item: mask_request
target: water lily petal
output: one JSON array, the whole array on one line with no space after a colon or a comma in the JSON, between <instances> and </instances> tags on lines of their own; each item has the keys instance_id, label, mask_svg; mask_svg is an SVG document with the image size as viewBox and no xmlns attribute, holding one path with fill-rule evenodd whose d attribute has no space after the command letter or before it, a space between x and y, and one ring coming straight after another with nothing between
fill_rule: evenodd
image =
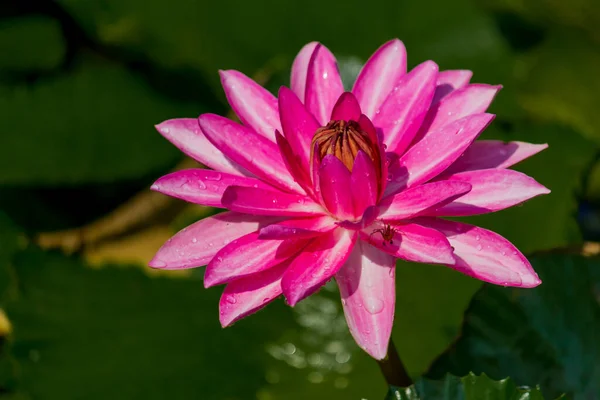
<instances>
[{"instance_id":1,"label":"water lily petal","mask_svg":"<svg viewBox=\"0 0 600 400\"><path fill-rule=\"evenodd\" d=\"M150 267L162 269L186 269L206 265L218 251L233 240L275 222L280 222L280 218L240 214L233 212L225 212L205 218L181 230L164 244L149 263Z\"/></svg>"},{"instance_id":2,"label":"water lily petal","mask_svg":"<svg viewBox=\"0 0 600 400\"><path fill-rule=\"evenodd\" d=\"M342 228L338 228L332 231L312 240L292 262L283 276L281 284L283 291L288 303L293 306L317 290L339 270L346 261L356 241L357 234Z\"/></svg>"},{"instance_id":3,"label":"water lily petal","mask_svg":"<svg viewBox=\"0 0 600 400\"><path fill-rule=\"evenodd\" d=\"M232 281L238 278L266 270L279 264L299 252L306 244L306 240L299 239L277 240L260 240L258 232L252 232L233 241L221 249L212 259L206 267L204 278L204 287L209 287Z\"/></svg>"},{"instance_id":4,"label":"water lily petal","mask_svg":"<svg viewBox=\"0 0 600 400\"><path fill-rule=\"evenodd\" d=\"M312 55L315 49L320 44L317 42L310 42L302 48L294 60L292 65L291 74L291 89L304 104L305 101L306 84L308 67Z\"/></svg>"},{"instance_id":5,"label":"water lily petal","mask_svg":"<svg viewBox=\"0 0 600 400\"><path fill-rule=\"evenodd\" d=\"M312 139L316 131L320 126L313 116L305 107L294 93L289 89L285 87L281 87L279 93L279 104L280 116L284 134L293 152L297 157L303 170L308 171L310 166L310 152Z\"/></svg>"},{"instance_id":6,"label":"water lily petal","mask_svg":"<svg viewBox=\"0 0 600 400\"><path fill-rule=\"evenodd\" d=\"M396 224L392 225L393 230L393 238L389 240L384 239L383 234L375 229L383 229L383 224L379 225L375 224L371 227L360 233L361 239L383 251L395 257L409 261L425 263L440 264L452 264L454 261L453 254L453 250L448 240L445 235L435 229L415 223L409 223L405 224Z\"/></svg>"},{"instance_id":7,"label":"water lily petal","mask_svg":"<svg viewBox=\"0 0 600 400\"><path fill-rule=\"evenodd\" d=\"M229 326L236 321L257 311L282 294L281 285L281 277L289 264L285 262L277 266L259 273L242 278L229 283L224 290L219 303L219 316L220 322L223 327Z\"/></svg>"},{"instance_id":8,"label":"water lily petal","mask_svg":"<svg viewBox=\"0 0 600 400\"><path fill-rule=\"evenodd\" d=\"M430 108L424 121L415 139L417 142L429 132L437 130L450 123L470 115L480 114L485 112L502 86L498 85L473 84L454 91L445 97L434 106Z\"/></svg>"},{"instance_id":9,"label":"water lily petal","mask_svg":"<svg viewBox=\"0 0 600 400\"><path fill-rule=\"evenodd\" d=\"M346 319L351 333L358 345L374 358L380 360L386 356L393 323L395 304L395 258L363 242L358 241L345 264L337 273L335 277L339 288Z\"/></svg>"},{"instance_id":10,"label":"water lily petal","mask_svg":"<svg viewBox=\"0 0 600 400\"><path fill-rule=\"evenodd\" d=\"M350 121L348 120L358 121L361 115L361 109L359 104L355 96L350 92L344 92L339 98L335 104L333 108L330 120L341 120Z\"/></svg>"},{"instance_id":11,"label":"water lily petal","mask_svg":"<svg viewBox=\"0 0 600 400\"><path fill-rule=\"evenodd\" d=\"M436 91L434 95L434 99L432 101L432 105L437 103L443 98L455 90L465 87L469 82L473 74L472 71L466 70L447 70L438 72Z\"/></svg>"},{"instance_id":12,"label":"water lily petal","mask_svg":"<svg viewBox=\"0 0 600 400\"><path fill-rule=\"evenodd\" d=\"M306 83L305 102L306 106L322 126L326 125L329 120L334 105L340 96L344 91L343 85L339 73L336 60L332 53L323 45L319 44L315 47L308 66Z\"/></svg>"},{"instance_id":13,"label":"water lily petal","mask_svg":"<svg viewBox=\"0 0 600 400\"><path fill-rule=\"evenodd\" d=\"M157 125L156 128L162 135L184 153L199 162L217 171L224 172L239 176L254 176L251 173L227 157L206 138L200 127L196 118L180 118L167 120Z\"/></svg>"},{"instance_id":14,"label":"water lily petal","mask_svg":"<svg viewBox=\"0 0 600 400\"><path fill-rule=\"evenodd\" d=\"M222 204L230 210L250 214L261 215L284 216L305 216L320 215L324 214L324 210L309 197L281 192L271 191L253 187L229 186L225 191L222 197Z\"/></svg>"},{"instance_id":15,"label":"water lily petal","mask_svg":"<svg viewBox=\"0 0 600 400\"><path fill-rule=\"evenodd\" d=\"M203 114L198 119L201 129L212 143L216 147L231 159L260 178L280 188L300 193L304 192L289 172L276 144L256 133L251 129L238 124L226 118L213 114Z\"/></svg>"},{"instance_id":16,"label":"water lily petal","mask_svg":"<svg viewBox=\"0 0 600 400\"><path fill-rule=\"evenodd\" d=\"M234 70L229 70L225 71L220 71L221 81L225 94L230 105L243 124L251 128L257 133L273 142L275 141L275 130L281 130L279 118L278 105L277 100L270 92L242 73Z\"/></svg>"},{"instance_id":17,"label":"water lily petal","mask_svg":"<svg viewBox=\"0 0 600 400\"><path fill-rule=\"evenodd\" d=\"M277 190L258 179L238 176L225 173L221 173L213 170L197 169L187 169L174 172L159 178L151 187L151 189L170 196L190 202L207 206L219 207L223 208L221 201L222 196L227 187L234 185L238 186L255 187L267 190Z\"/></svg>"},{"instance_id":18,"label":"water lily petal","mask_svg":"<svg viewBox=\"0 0 600 400\"><path fill-rule=\"evenodd\" d=\"M362 215L367 208L376 204L378 196L378 182L376 169L371 159L362 151L358 151L357 155L355 159L351 175L351 180L350 185L352 193L352 197L354 205L355 215Z\"/></svg>"},{"instance_id":19,"label":"water lily petal","mask_svg":"<svg viewBox=\"0 0 600 400\"><path fill-rule=\"evenodd\" d=\"M426 61L416 67L397 82L392 91L374 117L373 124L385 133L384 142L388 150L401 156L411 143L425 117L431 103L435 90L438 70L438 66L433 61Z\"/></svg>"},{"instance_id":20,"label":"water lily petal","mask_svg":"<svg viewBox=\"0 0 600 400\"><path fill-rule=\"evenodd\" d=\"M471 190L471 183L457 180L455 181L441 181L428 183L416 186L384 199L379 206L380 211L379 218L386 220L399 220L411 218L428 211L432 208L436 208L451 202L458 197L463 196Z\"/></svg>"},{"instance_id":21,"label":"water lily petal","mask_svg":"<svg viewBox=\"0 0 600 400\"><path fill-rule=\"evenodd\" d=\"M305 193L314 198L314 191L310 177L308 176L309 170L304 168L298 157L294 152L288 140L277 131L276 134L276 141L285 164L288 170L296 181L303 189Z\"/></svg>"},{"instance_id":22,"label":"water lily petal","mask_svg":"<svg viewBox=\"0 0 600 400\"><path fill-rule=\"evenodd\" d=\"M480 140L474 142L442 175L448 175L454 173L473 170L496 168L509 168L517 163L534 155L547 148L548 144L534 144L516 141L510 142L506 142L494 140Z\"/></svg>"},{"instance_id":23,"label":"water lily petal","mask_svg":"<svg viewBox=\"0 0 600 400\"><path fill-rule=\"evenodd\" d=\"M480 280L500 285L522 287L534 287L539 285L541 281L528 261L518 249L503 237L486 229L458 222L432 218L420 218L419 223L438 230L444 233L454 248L455 260L454 265L448 265L453 269Z\"/></svg>"},{"instance_id":24,"label":"water lily petal","mask_svg":"<svg viewBox=\"0 0 600 400\"><path fill-rule=\"evenodd\" d=\"M491 114L478 114L461 119L425 136L422 140L409 149L400 159L397 164L398 168L390 172L391 176L386 189L386 195L393 194L404 188L413 186L425 182L438 175L451 165L466 149L495 117Z\"/></svg>"},{"instance_id":25,"label":"water lily petal","mask_svg":"<svg viewBox=\"0 0 600 400\"><path fill-rule=\"evenodd\" d=\"M393 39L383 45L370 57L361 70L354 84L352 91L356 97L364 114L371 118L375 117L375 112L379 109L392 90L394 86L406 73L407 54L404 44L399 39Z\"/></svg>"},{"instance_id":26,"label":"water lily petal","mask_svg":"<svg viewBox=\"0 0 600 400\"><path fill-rule=\"evenodd\" d=\"M550 193L548 189L530 177L520 172L504 169L489 169L485 170L470 171L459 173L445 177L445 181L466 182L473 186L471 191L458 199L435 210L429 215L446 216L464 216L482 214L501 210L518 204L537 196Z\"/></svg>"},{"instance_id":27,"label":"water lily petal","mask_svg":"<svg viewBox=\"0 0 600 400\"><path fill-rule=\"evenodd\" d=\"M351 194L351 173L339 159L333 155L329 154L324 157L319 168L319 175L321 194L325 205L329 211L340 219L351 219L355 216L353 203Z\"/></svg>"},{"instance_id":28,"label":"water lily petal","mask_svg":"<svg viewBox=\"0 0 600 400\"><path fill-rule=\"evenodd\" d=\"M269 225L259 231L259 238L262 239L281 239L279 240L294 238L309 238L319 236L323 233L333 230L337 227L335 219L327 215L322 216L305 218L299 218L283 221L281 223Z\"/></svg>"}]
</instances>

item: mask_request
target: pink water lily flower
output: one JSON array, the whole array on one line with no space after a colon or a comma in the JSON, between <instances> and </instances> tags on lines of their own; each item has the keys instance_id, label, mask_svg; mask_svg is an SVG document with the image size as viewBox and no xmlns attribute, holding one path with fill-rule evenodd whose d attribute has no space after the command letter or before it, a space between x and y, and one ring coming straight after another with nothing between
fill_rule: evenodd
<instances>
[{"instance_id":1,"label":"pink water lily flower","mask_svg":"<svg viewBox=\"0 0 600 400\"><path fill-rule=\"evenodd\" d=\"M241 123L213 114L203 114L197 119L171 119L156 126L159 132L188 155L211 169L182 170L160 178L151 189L194 203L231 210L201 220L180 231L160 249L149 265L155 268L180 269L206 265L204 286L226 284L219 306L221 324L225 326L260 309L282 294L292 307L333 278L337 282L348 325L355 340L372 358L385 358L394 318L396 259L425 263L441 264L478 279L500 285L534 288L541 282L525 257L506 238L483 228L439 218L445 216L466 216L499 211L550 191L532 178L508 168L548 147L524 142L474 141L495 116L485 112L501 86L469 83L472 73L465 70L438 71L437 64L429 60L406 72L406 51L402 42L394 39L375 51L358 76L351 91L345 93L334 55L319 42L304 46L294 61L291 74L291 88L282 87L276 97L239 71L220 71L226 97Z\"/></svg>"}]
</instances>

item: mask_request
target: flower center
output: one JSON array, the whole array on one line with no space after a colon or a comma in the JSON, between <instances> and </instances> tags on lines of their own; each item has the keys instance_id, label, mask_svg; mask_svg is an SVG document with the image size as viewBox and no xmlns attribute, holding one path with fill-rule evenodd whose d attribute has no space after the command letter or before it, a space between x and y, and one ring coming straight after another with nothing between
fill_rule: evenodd
<instances>
[{"instance_id":1,"label":"flower center","mask_svg":"<svg viewBox=\"0 0 600 400\"><path fill-rule=\"evenodd\" d=\"M325 126L318 129L313 137L311 147L311 161L314 157L315 147L321 159L326 155L331 154L338 158L351 172L356 157L359 150L362 150L373 161L376 166L379 164L379 152L376 145L356 121L350 120L348 121L340 120L331 121Z\"/></svg>"}]
</instances>

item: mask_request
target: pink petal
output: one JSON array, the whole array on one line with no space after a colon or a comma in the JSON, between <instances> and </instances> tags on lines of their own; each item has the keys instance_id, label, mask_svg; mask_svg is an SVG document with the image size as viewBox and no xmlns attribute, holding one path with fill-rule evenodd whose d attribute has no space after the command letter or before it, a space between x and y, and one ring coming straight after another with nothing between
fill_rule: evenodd
<instances>
[{"instance_id":1,"label":"pink petal","mask_svg":"<svg viewBox=\"0 0 600 400\"><path fill-rule=\"evenodd\" d=\"M304 46L300 51L294 60L291 72L291 89L298 97L300 101L305 102L305 95L308 66L312 55L315 49L320 44L317 42L311 42Z\"/></svg>"},{"instance_id":2,"label":"pink petal","mask_svg":"<svg viewBox=\"0 0 600 400\"><path fill-rule=\"evenodd\" d=\"M308 197L294 194L265 190L253 187L229 186L225 191L222 197L222 204L230 210L250 214L261 215L284 216L303 216L322 215L324 211L321 206Z\"/></svg>"},{"instance_id":3,"label":"pink petal","mask_svg":"<svg viewBox=\"0 0 600 400\"><path fill-rule=\"evenodd\" d=\"M447 70L443 71L440 71L438 75L437 85L447 85L451 86L455 90L464 87L469 83L471 78L473 74L471 70Z\"/></svg>"},{"instance_id":4,"label":"pink petal","mask_svg":"<svg viewBox=\"0 0 600 400\"><path fill-rule=\"evenodd\" d=\"M467 193L471 190L471 186L468 182L454 181L439 181L416 186L385 199L381 202L379 207L380 211L379 217L383 220L399 220L411 218L424 213L431 209L451 202L455 199Z\"/></svg>"},{"instance_id":5,"label":"pink petal","mask_svg":"<svg viewBox=\"0 0 600 400\"><path fill-rule=\"evenodd\" d=\"M199 126L197 119L189 118L182 118L168 120L156 125L156 129L168 140L184 153L199 162L217 171L224 172L239 176L252 176L252 174L228 158L207 139Z\"/></svg>"},{"instance_id":6,"label":"pink petal","mask_svg":"<svg viewBox=\"0 0 600 400\"><path fill-rule=\"evenodd\" d=\"M259 216L253 216L231 212L224 212L201 220L181 230L164 244L149 263L149 267L164 269L183 269L206 265L222 247L241 236L259 229L264 226L279 221L279 218Z\"/></svg>"},{"instance_id":7,"label":"pink petal","mask_svg":"<svg viewBox=\"0 0 600 400\"><path fill-rule=\"evenodd\" d=\"M370 355L378 360L385 358L393 324L395 304L395 258L380 251L364 242L358 242L343 267L336 273L336 280L339 287L347 323L351 333L358 345Z\"/></svg>"},{"instance_id":8,"label":"pink petal","mask_svg":"<svg viewBox=\"0 0 600 400\"><path fill-rule=\"evenodd\" d=\"M284 274L281 283L283 291L288 303L293 306L317 290L340 269L347 259L356 241L357 233L340 228L339 228L311 241L304 249L291 263L288 269Z\"/></svg>"},{"instance_id":9,"label":"pink petal","mask_svg":"<svg viewBox=\"0 0 600 400\"><path fill-rule=\"evenodd\" d=\"M376 114L373 121L374 125L385 133L384 142L387 146L387 150L400 155L408 148L417 132L429 108L435 91L438 67L433 61L426 61L415 68L398 81L392 91Z\"/></svg>"},{"instance_id":10,"label":"pink petal","mask_svg":"<svg viewBox=\"0 0 600 400\"><path fill-rule=\"evenodd\" d=\"M206 267L204 278L204 285L206 288L231 281L238 278L266 270L277 265L296 254L306 245L306 240L291 239L287 240L258 240L259 232L253 232L234 240L219 251Z\"/></svg>"},{"instance_id":11,"label":"pink petal","mask_svg":"<svg viewBox=\"0 0 600 400\"><path fill-rule=\"evenodd\" d=\"M378 183L376 170L371 159L362 151L358 151L357 155L355 159L351 175L351 180L350 184L354 205L355 215L362 215L367 208L376 204L378 195Z\"/></svg>"},{"instance_id":12,"label":"pink petal","mask_svg":"<svg viewBox=\"0 0 600 400\"><path fill-rule=\"evenodd\" d=\"M518 204L537 196L550 193L548 189L527 175L513 170L499 169L488 169L458 173L445 177L446 181L463 182L472 185L472 190L468 193L454 201L439 208L428 215L447 216L464 216L482 214L501 210Z\"/></svg>"},{"instance_id":13,"label":"pink petal","mask_svg":"<svg viewBox=\"0 0 600 400\"><path fill-rule=\"evenodd\" d=\"M350 121L348 120L358 121L361 115L361 109L359 104L357 100L353 94L349 92L344 92L339 98L335 104L333 108L330 120L339 120Z\"/></svg>"},{"instance_id":14,"label":"pink petal","mask_svg":"<svg viewBox=\"0 0 600 400\"><path fill-rule=\"evenodd\" d=\"M466 86L469 82L472 76L472 71L466 70L447 70L439 72L437 82L436 90L432 101L432 105L436 104L443 98L456 90Z\"/></svg>"},{"instance_id":15,"label":"pink petal","mask_svg":"<svg viewBox=\"0 0 600 400\"><path fill-rule=\"evenodd\" d=\"M505 142L493 140L480 140L473 143L444 173L444 175L458 172L494 168L508 168L527 158L532 156L547 148L548 144L533 144L522 142Z\"/></svg>"},{"instance_id":16,"label":"pink petal","mask_svg":"<svg viewBox=\"0 0 600 400\"><path fill-rule=\"evenodd\" d=\"M277 266L259 273L230 282L225 288L221 297L219 304L220 323L224 327L228 326L240 319L257 311L279 296L282 292L281 287L281 277L289 264L285 262Z\"/></svg>"},{"instance_id":17,"label":"pink petal","mask_svg":"<svg viewBox=\"0 0 600 400\"><path fill-rule=\"evenodd\" d=\"M541 282L537 275L526 258L507 240L494 232L478 227L457 222L431 218L421 218L418 222L441 231L445 234L453 247L456 260L454 265L448 265L453 269L480 280L505 286L532 287L538 286Z\"/></svg>"},{"instance_id":18,"label":"pink petal","mask_svg":"<svg viewBox=\"0 0 600 400\"><path fill-rule=\"evenodd\" d=\"M259 231L259 239L281 239L279 240L294 238L309 238L319 236L323 233L332 230L337 227L336 220L326 214L325 216L321 216L305 218L287 220L280 223L267 226Z\"/></svg>"},{"instance_id":19,"label":"pink petal","mask_svg":"<svg viewBox=\"0 0 600 400\"><path fill-rule=\"evenodd\" d=\"M305 98L305 103L307 107L317 120L322 126L326 125L329 120L334 105L344 90L340 75L338 70L337 63L333 55L325 46L318 44L315 48L308 65Z\"/></svg>"},{"instance_id":20,"label":"pink petal","mask_svg":"<svg viewBox=\"0 0 600 400\"><path fill-rule=\"evenodd\" d=\"M238 186L255 187L267 190L277 190L257 179L237 176L211 170L199 169L188 169L174 172L160 178L152 185L151 189L170 196L190 202L207 206L219 207L223 207L221 200L223 193L228 186L234 185Z\"/></svg>"},{"instance_id":21,"label":"pink petal","mask_svg":"<svg viewBox=\"0 0 600 400\"><path fill-rule=\"evenodd\" d=\"M315 133L320 126L311 113L305 107L294 93L289 89L285 87L281 87L279 93L279 106L281 122L283 127L283 132L294 154L298 157L302 169L308 171L310 166L310 152L312 139Z\"/></svg>"},{"instance_id":22,"label":"pink petal","mask_svg":"<svg viewBox=\"0 0 600 400\"><path fill-rule=\"evenodd\" d=\"M406 187L411 187L427 181L441 173L453 163L488 125L495 116L491 114L480 114L464 118L427 135L400 158L397 169L391 172L392 176L386 189L386 195L393 194Z\"/></svg>"},{"instance_id":23,"label":"pink petal","mask_svg":"<svg viewBox=\"0 0 600 400\"><path fill-rule=\"evenodd\" d=\"M210 141L219 149L230 158L260 178L278 187L296 192L303 193L302 189L289 172L276 144L256 133L252 130L223 117L212 114L203 114L198 119L201 128Z\"/></svg>"},{"instance_id":24,"label":"pink petal","mask_svg":"<svg viewBox=\"0 0 600 400\"><path fill-rule=\"evenodd\" d=\"M431 107L421 127L418 137L424 137L428 132L437 130L450 123L470 115L484 113L487 109L500 89L500 85L496 86L481 84L473 84L461 89L454 91L445 97L434 107Z\"/></svg>"},{"instance_id":25,"label":"pink petal","mask_svg":"<svg viewBox=\"0 0 600 400\"><path fill-rule=\"evenodd\" d=\"M440 264L452 264L454 261L452 248L449 243L444 234L434 229L414 223L391 225L395 230L393 239L390 241L384 239L382 234L375 229L384 227L381 225L374 225L370 228L360 233L361 240L365 241L385 252L395 257L409 261L425 263Z\"/></svg>"},{"instance_id":26,"label":"pink petal","mask_svg":"<svg viewBox=\"0 0 600 400\"><path fill-rule=\"evenodd\" d=\"M276 130L281 130L277 100L270 92L245 75L235 70L229 70L227 71L220 71L221 81L228 101L232 108L243 124L251 128L260 135L274 142Z\"/></svg>"},{"instance_id":27,"label":"pink petal","mask_svg":"<svg viewBox=\"0 0 600 400\"><path fill-rule=\"evenodd\" d=\"M325 205L330 212L341 220L354 218L354 208L351 194L351 173L339 159L333 155L329 154L324 157L320 165L319 174L321 193Z\"/></svg>"},{"instance_id":28,"label":"pink petal","mask_svg":"<svg viewBox=\"0 0 600 400\"><path fill-rule=\"evenodd\" d=\"M313 187L313 192L316 199L319 203L324 204L323 198L321 193L319 173L321 164L321 160L319 154L318 148L318 144L316 142L313 146L313 153L314 155L311 160L310 170L310 174L312 179Z\"/></svg>"},{"instance_id":29,"label":"pink petal","mask_svg":"<svg viewBox=\"0 0 600 400\"><path fill-rule=\"evenodd\" d=\"M294 152L288 140L277 131L276 134L276 142L285 164L288 170L296 181L308 195L314 197L314 191L312 187L312 182L308 174L308 169L305 169L299 159Z\"/></svg>"},{"instance_id":30,"label":"pink petal","mask_svg":"<svg viewBox=\"0 0 600 400\"><path fill-rule=\"evenodd\" d=\"M406 72L406 50L404 45L399 39L393 39L380 47L369 59L363 67L356 80L352 91L356 97L364 114L371 118L375 117L375 112L379 109L392 90L394 86Z\"/></svg>"}]
</instances>

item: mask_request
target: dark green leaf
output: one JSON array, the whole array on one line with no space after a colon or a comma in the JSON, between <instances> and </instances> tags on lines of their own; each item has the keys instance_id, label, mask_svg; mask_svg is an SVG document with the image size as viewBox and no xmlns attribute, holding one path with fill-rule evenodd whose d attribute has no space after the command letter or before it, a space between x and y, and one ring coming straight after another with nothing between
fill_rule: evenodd
<instances>
[{"instance_id":1,"label":"dark green leaf","mask_svg":"<svg viewBox=\"0 0 600 400\"><path fill-rule=\"evenodd\" d=\"M120 179L129 179L165 170L181 157L179 151L165 140L154 130L153 125L169 118L198 115L202 110L198 103L183 103L158 94L141 77L119 67L111 65L86 65L81 66L70 74L28 85L9 87L0 87L0 113L5 134L0 135L0 184L42 185L110 182Z\"/></svg>"},{"instance_id":2,"label":"dark green leaf","mask_svg":"<svg viewBox=\"0 0 600 400\"><path fill-rule=\"evenodd\" d=\"M519 385L539 384L543 393L551 399L565 392L569 398L580 399L598 398L600 394L600 342L597 335L600 330L600 260L571 255L549 254L532 258L532 263L544 283L536 289L516 289L487 285L474 297L465 316L465 321L460 339L433 364L429 376L439 377L448 372L459 376L470 371L483 372L494 378L509 376Z\"/></svg>"},{"instance_id":3,"label":"dark green leaf","mask_svg":"<svg viewBox=\"0 0 600 400\"><path fill-rule=\"evenodd\" d=\"M500 381L495 381L491 379L484 374L477 376L471 373L467 376L460 378L448 375L442 380L438 381L434 381L426 379L421 379L412 386L408 388L403 388L391 387L386 398L386 400L461 400L543 400L543 397L538 388L517 387L509 377Z\"/></svg>"},{"instance_id":4,"label":"dark green leaf","mask_svg":"<svg viewBox=\"0 0 600 400\"><path fill-rule=\"evenodd\" d=\"M39 16L30 16L19 18L7 19L0 22L0 73L13 72L20 73L46 71L57 67L61 62L66 50L59 23L55 19Z\"/></svg>"}]
</instances>

